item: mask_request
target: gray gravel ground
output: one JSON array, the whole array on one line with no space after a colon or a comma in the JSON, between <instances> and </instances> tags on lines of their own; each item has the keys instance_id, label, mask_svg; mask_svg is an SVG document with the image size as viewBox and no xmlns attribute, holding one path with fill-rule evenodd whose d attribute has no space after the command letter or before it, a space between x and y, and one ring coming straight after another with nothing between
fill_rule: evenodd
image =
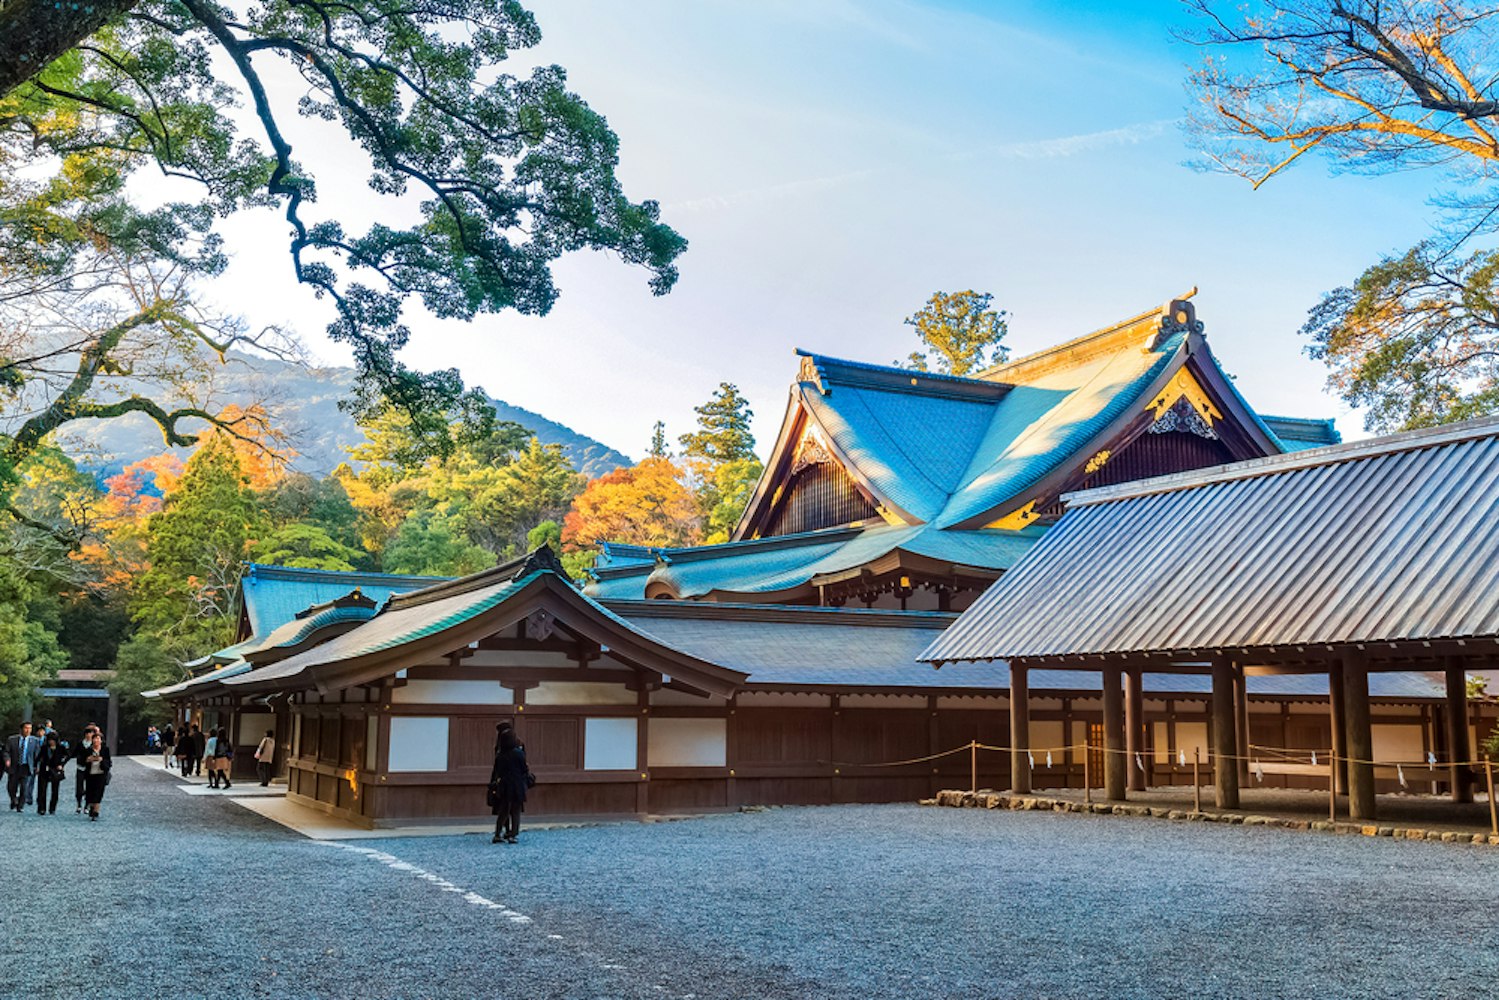
<instances>
[{"instance_id":1,"label":"gray gravel ground","mask_svg":"<svg viewBox=\"0 0 1499 1000\"><path fill-rule=\"evenodd\" d=\"M889 806L789 809L670 823L613 825L531 832L512 848L475 836L347 842L336 847L309 842L227 802L181 793L175 780L122 762L97 825L75 816L6 815L0 822L1 997L564 997L856 997L1209 996L1470 997L1494 995L1499 977L1499 928L1494 919L1499 849L1116 818ZM80 934L76 917L86 905L96 914L92 932Z\"/></svg>"}]
</instances>

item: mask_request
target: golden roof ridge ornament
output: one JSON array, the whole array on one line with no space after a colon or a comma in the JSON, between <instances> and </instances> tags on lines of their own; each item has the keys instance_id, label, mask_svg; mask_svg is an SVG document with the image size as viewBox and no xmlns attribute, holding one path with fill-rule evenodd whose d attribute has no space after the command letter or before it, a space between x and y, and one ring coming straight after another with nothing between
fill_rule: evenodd
<instances>
[{"instance_id":1,"label":"golden roof ridge ornament","mask_svg":"<svg viewBox=\"0 0 1499 1000\"><path fill-rule=\"evenodd\" d=\"M1145 351L1153 351L1166 339L1179 333L1184 332L1200 336L1204 335L1205 326L1201 320L1197 318L1195 306L1190 300L1199 291L1195 285L1185 295L1171 300L1162 306L1157 327L1146 340Z\"/></svg>"}]
</instances>

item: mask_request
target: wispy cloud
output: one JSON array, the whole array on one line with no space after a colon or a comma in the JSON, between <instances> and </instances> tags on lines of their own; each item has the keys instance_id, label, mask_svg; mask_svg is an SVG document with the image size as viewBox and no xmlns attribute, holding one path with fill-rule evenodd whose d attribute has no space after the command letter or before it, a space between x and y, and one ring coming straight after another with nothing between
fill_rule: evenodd
<instances>
[{"instance_id":1,"label":"wispy cloud","mask_svg":"<svg viewBox=\"0 0 1499 1000\"><path fill-rule=\"evenodd\" d=\"M951 159L993 159L1030 160L1064 158L1121 146L1134 145L1156 138L1164 134L1177 123L1177 119L1163 119L1112 129L1053 138L1006 143L952 154Z\"/></svg>"}]
</instances>

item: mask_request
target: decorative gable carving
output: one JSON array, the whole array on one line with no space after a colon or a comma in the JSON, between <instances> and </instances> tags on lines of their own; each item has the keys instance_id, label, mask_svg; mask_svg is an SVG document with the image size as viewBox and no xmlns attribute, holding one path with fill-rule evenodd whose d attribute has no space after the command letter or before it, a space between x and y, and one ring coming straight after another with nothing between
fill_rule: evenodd
<instances>
[{"instance_id":1,"label":"decorative gable carving","mask_svg":"<svg viewBox=\"0 0 1499 1000\"><path fill-rule=\"evenodd\" d=\"M1216 440L1219 436L1207 418L1199 414L1185 397L1180 397L1148 427L1148 433L1159 434L1177 431L1194 434L1207 439Z\"/></svg>"}]
</instances>

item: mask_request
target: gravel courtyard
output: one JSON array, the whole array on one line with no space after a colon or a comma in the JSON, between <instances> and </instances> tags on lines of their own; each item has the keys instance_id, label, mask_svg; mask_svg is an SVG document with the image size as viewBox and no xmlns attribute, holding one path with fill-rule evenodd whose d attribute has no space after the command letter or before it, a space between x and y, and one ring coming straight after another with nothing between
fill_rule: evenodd
<instances>
[{"instance_id":1,"label":"gravel courtyard","mask_svg":"<svg viewBox=\"0 0 1499 1000\"><path fill-rule=\"evenodd\" d=\"M0 997L682 997L1381 996L1468 997L1493 994L1499 981L1499 926L1494 919L1499 849L1096 817L891 806L788 809L674 822L535 831L508 848L475 836L312 843L223 800L185 794L173 778L121 761L98 824L74 815L7 814L0 827L6 862L0 884L8 959L0 969Z\"/></svg>"}]
</instances>

